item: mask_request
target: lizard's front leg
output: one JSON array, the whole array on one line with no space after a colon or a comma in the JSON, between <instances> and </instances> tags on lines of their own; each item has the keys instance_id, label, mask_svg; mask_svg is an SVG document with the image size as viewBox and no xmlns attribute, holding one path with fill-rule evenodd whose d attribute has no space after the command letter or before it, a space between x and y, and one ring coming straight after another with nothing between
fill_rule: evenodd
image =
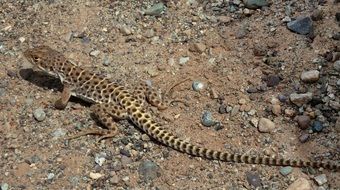
<instances>
[{"instance_id":1,"label":"lizard's front leg","mask_svg":"<svg viewBox=\"0 0 340 190\"><path fill-rule=\"evenodd\" d=\"M60 109L65 109L69 100L71 96L71 88L66 84L64 84L64 86L63 90L61 94L61 96L55 103L55 108Z\"/></svg>"}]
</instances>

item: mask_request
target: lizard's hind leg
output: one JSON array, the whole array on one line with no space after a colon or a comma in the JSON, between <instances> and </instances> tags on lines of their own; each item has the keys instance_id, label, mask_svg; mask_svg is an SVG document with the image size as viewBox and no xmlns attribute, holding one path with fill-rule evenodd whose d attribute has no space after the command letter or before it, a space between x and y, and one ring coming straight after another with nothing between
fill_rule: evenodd
<instances>
[{"instance_id":1,"label":"lizard's hind leg","mask_svg":"<svg viewBox=\"0 0 340 190\"><path fill-rule=\"evenodd\" d=\"M94 104L91 108L91 109L93 113L100 123L104 125L107 129L90 129L88 130L75 135L68 138L69 140L72 139L87 135L99 135L101 136L99 140L97 141L100 141L106 138L110 138L113 137L118 134L118 128L115 121L118 120L126 119L127 118L127 114L124 109L121 106L110 103L104 103L102 104Z\"/></svg>"}]
</instances>

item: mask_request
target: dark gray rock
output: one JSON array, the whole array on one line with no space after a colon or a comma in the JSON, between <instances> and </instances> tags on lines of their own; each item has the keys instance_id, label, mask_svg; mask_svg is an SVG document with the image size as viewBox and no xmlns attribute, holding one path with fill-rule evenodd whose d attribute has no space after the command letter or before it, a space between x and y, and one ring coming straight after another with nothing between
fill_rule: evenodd
<instances>
[{"instance_id":1,"label":"dark gray rock","mask_svg":"<svg viewBox=\"0 0 340 190\"><path fill-rule=\"evenodd\" d=\"M147 160L143 162L140 164L138 171L141 179L142 178L145 181L151 181L156 178L160 176L160 168L153 162L149 160Z\"/></svg>"},{"instance_id":2,"label":"dark gray rock","mask_svg":"<svg viewBox=\"0 0 340 190\"><path fill-rule=\"evenodd\" d=\"M288 29L296 33L304 35L310 34L313 30L313 23L311 18L309 17L298 17L297 19L288 23L287 24Z\"/></svg>"}]
</instances>

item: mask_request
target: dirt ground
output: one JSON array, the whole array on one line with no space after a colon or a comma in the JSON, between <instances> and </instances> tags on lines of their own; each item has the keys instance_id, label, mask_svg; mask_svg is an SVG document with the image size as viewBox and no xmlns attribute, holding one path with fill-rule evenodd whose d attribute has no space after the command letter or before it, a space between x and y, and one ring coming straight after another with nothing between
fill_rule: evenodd
<instances>
[{"instance_id":1,"label":"dirt ground","mask_svg":"<svg viewBox=\"0 0 340 190\"><path fill-rule=\"evenodd\" d=\"M305 178L310 189L340 189L340 174L334 171L300 168L286 168L270 166L218 162L194 157L178 152L152 140L128 121L119 121L120 135L97 143L99 136L85 136L69 141L64 139L87 128L100 127L90 116L89 104L74 98L65 110L58 110L53 107L62 87L58 80L32 71L22 52L28 48L43 44L62 52L68 58L86 68L110 77L132 88L140 81L147 80L162 93L167 92L177 82L184 81L172 89L167 98L184 100L185 104L176 101L163 112L151 107L150 110L166 128L186 140L211 149L258 155L276 155L281 157L340 162L339 127L339 71L332 66L339 57L339 41L334 35L340 28L335 16L340 7L336 1L270 1L269 5L257 9L245 8L243 1L210 1L188 0L164 1L162 13L149 9L159 1L91 1L73 0L25 1L2 0L0 7L0 139L1 146L0 173L1 190L12 189L227 189L285 189L300 178ZM300 35L289 30L285 21L286 17L312 16L318 17L313 20L314 33L307 35ZM298 106L289 101L290 94L313 92L313 100ZM300 80L301 72L310 70L320 70L320 77L316 82L306 83ZM276 126L268 132L259 131L257 123L262 117L272 121ZM201 119L204 112L209 112L217 123L211 127L203 126ZM311 122L304 128L298 125L296 115L307 115ZM315 120L321 121L322 132L317 132ZM193 89L193 83L204 84L201 89ZM319 182L314 178L325 177L328 182ZM288 174L281 174L288 170Z\"/></svg>"}]
</instances>

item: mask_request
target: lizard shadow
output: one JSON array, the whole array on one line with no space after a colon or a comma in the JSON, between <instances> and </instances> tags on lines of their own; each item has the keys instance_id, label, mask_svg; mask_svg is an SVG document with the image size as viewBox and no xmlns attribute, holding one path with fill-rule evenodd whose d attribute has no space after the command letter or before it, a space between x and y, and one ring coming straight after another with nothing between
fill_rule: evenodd
<instances>
[{"instance_id":1,"label":"lizard shadow","mask_svg":"<svg viewBox=\"0 0 340 190\"><path fill-rule=\"evenodd\" d=\"M42 71L35 71L32 69L22 69L19 71L19 75L25 80L39 87L51 90L53 89L53 90L61 92L63 89L63 85L59 79L46 73ZM71 96L70 101L73 102L81 104L83 106L89 107L92 104L78 98Z\"/></svg>"}]
</instances>

